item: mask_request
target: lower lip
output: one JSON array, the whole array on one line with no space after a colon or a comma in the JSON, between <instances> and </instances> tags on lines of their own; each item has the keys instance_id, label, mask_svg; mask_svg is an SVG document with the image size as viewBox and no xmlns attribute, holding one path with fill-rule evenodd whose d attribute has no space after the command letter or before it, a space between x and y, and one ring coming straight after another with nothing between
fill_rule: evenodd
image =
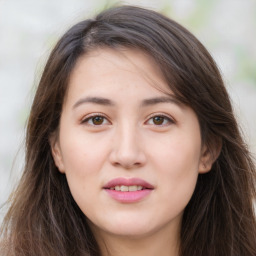
<instances>
[{"instance_id":1,"label":"lower lip","mask_svg":"<svg viewBox=\"0 0 256 256\"><path fill-rule=\"evenodd\" d=\"M149 195L152 191L152 189L145 189L136 191L126 192L117 191L115 190L105 189L106 192L114 199L120 202L125 203L132 203L137 202L143 199Z\"/></svg>"}]
</instances>

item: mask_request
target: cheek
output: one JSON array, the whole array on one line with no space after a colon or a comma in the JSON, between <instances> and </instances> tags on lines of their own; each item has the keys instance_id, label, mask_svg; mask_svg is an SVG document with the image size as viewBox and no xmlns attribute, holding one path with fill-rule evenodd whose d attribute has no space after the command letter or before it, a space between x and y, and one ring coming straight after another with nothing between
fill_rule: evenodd
<instances>
[{"instance_id":1,"label":"cheek","mask_svg":"<svg viewBox=\"0 0 256 256\"><path fill-rule=\"evenodd\" d=\"M75 130L71 131L63 130L63 134L66 136L62 136L61 144L62 152L62 157L65 168L65 172L70 174L82 176L91 174L99 170L102 163L107 156L108 152L107 145L106 141L95 134L91 135L86 133L82 130Z\"/></svg>"},{"instance_id":2,"label":"cheek","mask_svg":"<svg viewBox=\"0 0 256 256\"><path fill-rule=\"evenodd\" d=\"M149 158L153 160L156 164L161 165L160 169L167 173L167 174L174 175L178 177L182 177L186 175L191 172L197 172L199 165L201 153L201 148L200 137L195 134L195 137L186 135L184 136L177 133L166 138L162 138L157 141L157 144L154 140L154 147L150 147L151 152Z\"/></svg>"},{"instance_id":3,"label":"cheek","mask_svg":"<svg viewBox=\"0 0 256 256\"><path fill-rule=\"evenodd\" d=\"M95 140L94 136L85 136L84 132L69 133L63 130L63 135L65 132L65 136L62 136L61 144L62 152L62 156L65 172L71 193L74 199L77 203L83 210L87 208L87 204L91 203L93 192L100 189L100 187L95 185L99 183L99 177L107 156L108 155L107 144L103 141L99 139ZM90 199L89 201L86 199Z\"/></svg>"},{"instance_id":4,"label":"cheek","mask_svg":"<svg viewBox=\"0 0 256 256\"><path fill-rule=\"evenodd\" d=\"M180 136L177 134L168 140L163 141L154 147L154 151L151 158L155 160L154 164L158 170L158 185L161 186L161 194L162 202L169 202L166 211L174 211L173 206L175 205L177 212L183 210L189 201L194 191L197 182L201 148L200 138L200 134L195 134L195 136Z\"/></svg>"},{"instance_id":5,"label":"cheek","mask_svg":"<svg viewBox=\"0 0 256 256\"><path fill-rule=\"evenodd\" d=\"M97 200L94 196L100 188L96 186L101 168L101 163L96 156L95 152L91 151L83 150L80 148L81 144L79 144L79 147L73 147L75 148L70 147L70 151L66 152L65 161L65 173L67 180L69 188L73 198L81 210L86 214L91 211L92 206L92 202Z\"/></svg>"}]
</instances>

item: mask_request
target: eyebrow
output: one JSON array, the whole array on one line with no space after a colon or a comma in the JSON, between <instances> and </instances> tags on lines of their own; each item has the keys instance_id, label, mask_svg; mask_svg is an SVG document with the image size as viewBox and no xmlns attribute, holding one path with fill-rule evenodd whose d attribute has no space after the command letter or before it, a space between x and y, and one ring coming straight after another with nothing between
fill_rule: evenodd
<instances>
[{"instance_id":1,"label":"eyebrow","mask_svg":"<svg viewBox=\"0 0 256 256\"><path fill-rule=\"evenodd\" d=\"M109 99L100 97L86 97L81 99L80 99L73 105L73 109L76 108L81 105L87 103L91 103L106 106L115 106L115 103ZM170 103L175 104L179 106L183 104L177 99L173 96L169 95L171 96L165 97L157 97L146 99L143 100L141 104L142 107L151 106L149 105L154 105L162 103Z\"/></svg>"},{"instance_id":2,"label":"eyebrow","mask_svg":"<svg viewBox=\"0 0 256 256\"><path fill-rule=\"evenodd\" d=\"M113 106L115 105L114 102L106 98L98 97L86 97L84 98L83 98L79 100L73 105L73 109L78 107L79 106L85 103L92 103L105 106Z\"/></svg>"},{"instance_id":3,"label":"eyebrow","mask_svg":"<svg viewBox=\"0 0 256 256\"><path fill-rule=\"evenodd\" d=\"M141 105L144 107L144 106L148 106L162 103L170 103L175 104L179 106L183 105L182 104L182 102L178 100L175 96L171 96L171 95L167 97L157 97L143 100Z\"/></svg>"}]
</instances>

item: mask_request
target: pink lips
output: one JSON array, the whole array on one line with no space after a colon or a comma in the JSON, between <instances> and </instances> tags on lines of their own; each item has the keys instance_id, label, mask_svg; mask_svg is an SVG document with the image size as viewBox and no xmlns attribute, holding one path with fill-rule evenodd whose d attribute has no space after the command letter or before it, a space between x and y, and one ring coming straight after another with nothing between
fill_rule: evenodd
<instances>
[{"instance_id":1,"label":"pink lips","mask_svg":"<svg viewBox=\"0 0 256 256\"><path fill-rule=\"evenodd\" d=\"M107 183L103 188L112 198L120 202L125 203L130 203L137 202L141 200L151 193L154 188L152 185L145 181L141 179L137 178L132 178L128 179L122 178L116 178ZM112 188L116 186L122 186L120 185L129 186L134 186L134 185L143 187L142 190L124 192L115 190L109 188Z\"/></svg>"}]
</instances>

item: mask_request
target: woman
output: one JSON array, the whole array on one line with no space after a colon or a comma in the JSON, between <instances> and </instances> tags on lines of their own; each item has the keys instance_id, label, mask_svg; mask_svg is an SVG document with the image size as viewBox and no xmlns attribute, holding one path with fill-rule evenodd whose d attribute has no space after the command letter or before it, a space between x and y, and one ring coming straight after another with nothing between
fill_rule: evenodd
<instances>
[{"instance_id":1,"label":"woman","mask_svg":"<svg viewBox=\"0 0 256 256\"><path fill-rule=\"evenodd\" d=\"M256 254L256 224L253 203L255 199L255 167L239 132L227 92L215 63L203 45L187 30L175 22L156 12L132 6L120 6L103 11L93 19L83 21L71 28L59 41L49 57L34 99L28 124L26 140L26 163L23 176L17 189L12 195L10 208L3 223L1 255L104 255L117 255L222 256L252 256Z\"/></svg>"}]
</instances>

